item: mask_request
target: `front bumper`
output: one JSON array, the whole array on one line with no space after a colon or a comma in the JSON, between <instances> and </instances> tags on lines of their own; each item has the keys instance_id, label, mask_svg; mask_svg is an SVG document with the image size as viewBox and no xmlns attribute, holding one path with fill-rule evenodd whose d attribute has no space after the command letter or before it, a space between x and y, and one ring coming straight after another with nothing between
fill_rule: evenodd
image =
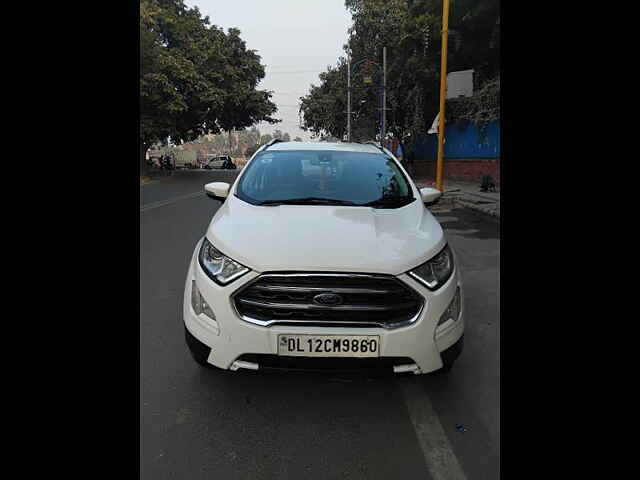
<instances>
[{"instance_id":1,"label":"front bumper","mask_svg":"<svg viewBox=\"0 0 640 480\"><path fill-rule=\"evenodd\" d=\"M380 357L409 357L415 364L414 373L426 373L440 369L443 365L442 354L459 340L464 330L464 297L457 269L447 283L435 292L431 292L407 275L403 274L399 278L425 297L425 305L417 320L412 324L392 330L382 328L288 326L278 325L265 327L249 323L240 319L231 302L231 294L261 274L252 271L227 286L220 286L207 277L198 264L197 256L200 246L200 241L194 252L185 283L183 313L185 326L194 337L211 349L208 359L209 363L221 369L255 368L256 363L245 362L241 359L252 355L258 358L262 355L277 355L278 350L277 341L279 334L358 335L380 335ZM461 290L461 311L458 321L448 321L436 330L437 322L450 303L458 286ZM191 306L191 290L194 279L200 292L215 314L215 321L203 314L196 315Z\"/></svg>"}]
</instances>

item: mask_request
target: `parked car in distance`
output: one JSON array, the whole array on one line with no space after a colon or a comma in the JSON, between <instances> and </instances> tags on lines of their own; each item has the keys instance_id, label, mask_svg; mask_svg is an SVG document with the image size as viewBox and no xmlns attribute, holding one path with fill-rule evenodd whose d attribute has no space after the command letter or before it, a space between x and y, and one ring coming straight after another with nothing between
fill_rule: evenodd
<instances>
[{"instance_id":1,"label":"parked car in distance","mask_svg":"<svg viewBox=\"0 0 640 480\"><path fill-rule=\"evenodd\" d=\"M313 142L281 142L261 146L232 184L217 181L204 186L207 196L222 202L193 252L184 287L183 318L186 343L195 361L203 366L234 371L240 369L365 370L382 369L392 373L424 373L449 370L463 349L464 307L463 286L456 257L438 221L427 207L438 200L442 192L431 188L418 189L398 160L387 150L372 144Z\"/></svg>"},{"instance_id":2,"label":"parked car in distance","mask_svg":"<svg viewBox=\"0 0 640 480\"><path fill-rule=\"evenodd\" d=\"M236 169L236 166L232 159L229 155L223 155L212 158L204 168L207 169Z\"/></svg>"}]
</instances>

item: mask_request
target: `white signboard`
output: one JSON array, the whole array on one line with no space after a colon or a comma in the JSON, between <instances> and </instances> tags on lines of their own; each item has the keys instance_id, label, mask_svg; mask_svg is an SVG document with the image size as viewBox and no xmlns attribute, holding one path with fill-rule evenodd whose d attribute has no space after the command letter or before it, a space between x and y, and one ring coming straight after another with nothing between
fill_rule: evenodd
<instances>
[{"instance_id":1,"label":"white signboard","mask_svg":"<svg viewBox=\"0 0 640 480\"><path fill-rule=\"evenodd\" d=\"M465 71L450 72L447 76L447 92L446 99L462 96L473 96L473 76L474 70L463 70Z\"/></svg>"}]
</instances>

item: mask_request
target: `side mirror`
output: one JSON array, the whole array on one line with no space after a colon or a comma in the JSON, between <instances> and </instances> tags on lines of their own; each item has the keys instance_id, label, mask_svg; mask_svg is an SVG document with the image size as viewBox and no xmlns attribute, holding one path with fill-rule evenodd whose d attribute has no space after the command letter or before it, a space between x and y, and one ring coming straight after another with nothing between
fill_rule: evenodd
<instances>
[{"instance_id":1,"label":"side mirror","mask_svg":"<svg viewBox=\"0 0 640 480\"><path fill-rule=\"evenodd\" d=\"M204 187L206 194L211 198L224 202L228 194L230 186L227 182L213 182L205 185Z\"/></svg>"},{"instance_id":2,"label":"side mirror","mask_svg":"<svg viewBox=\"0 0 640 480\"><path fill-rule=\"evenodd\" d=\"M443 193L439 190L432 188L425 187L425 188L420 189L420 192L423 203L428 204L426 205L431 205L437 202Z\"/></svg>"}]
</instances>

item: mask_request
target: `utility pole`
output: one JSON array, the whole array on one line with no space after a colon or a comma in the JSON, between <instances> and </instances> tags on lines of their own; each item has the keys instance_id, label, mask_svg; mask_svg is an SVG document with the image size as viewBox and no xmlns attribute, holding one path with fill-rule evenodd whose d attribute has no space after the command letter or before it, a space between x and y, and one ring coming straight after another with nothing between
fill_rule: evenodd
<instances>
[{"instance_id":1,"label":"utility pole","mask_svg":"<svg viewBox=\"0 0 640 480\"><path fill-rule=\"evenodd\" d=\"M348 84L347 107L347 142L351 142L351 73L351 69L350 56L348 56Z\"/></svg>"},{"instance_id":2,"label":"utility pole","mask_svg":"<svg viewBox=\"0 0 640 480\"><path fill-rule=\"evenodd\" d=\"M381 145L383 145L386 133L386 45L383 48L383 75L382 108L382 115L381 136Z\"/></svg>"},{"instance_id":3,"label":"utility pole","mask_svg":"<svg viewBox=\"0 0 640 480\"><path fill-rule=\"evenodd\" d=\"M440 102L438 128L438 152L436 168L436 188L444 193L443 184L443 165L444 143L445 117L445 109L447 85L447 58L448 36L449 4L449 0L443 0L443 15L442 38L441 68L440 95Z\"/></svg>"}]
</instances>

